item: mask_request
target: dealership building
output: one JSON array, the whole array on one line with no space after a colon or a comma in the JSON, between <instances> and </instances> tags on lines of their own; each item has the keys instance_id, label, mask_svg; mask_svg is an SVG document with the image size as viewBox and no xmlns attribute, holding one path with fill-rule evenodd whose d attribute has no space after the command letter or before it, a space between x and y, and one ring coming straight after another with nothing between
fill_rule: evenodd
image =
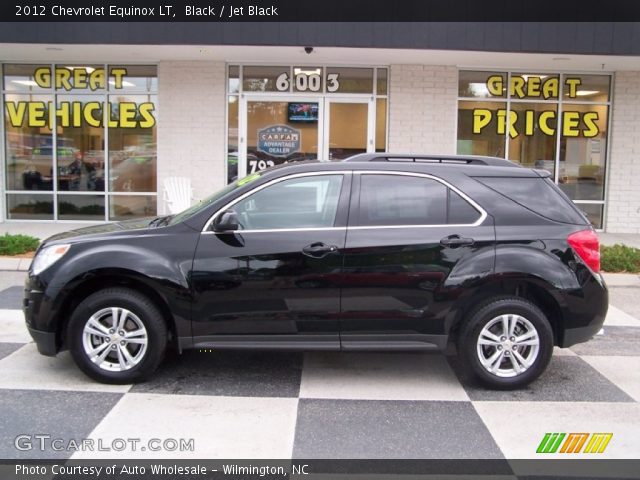
<instances>
[{"instance_id":1,"label":"dealership building","mask_svg":"<svg viewBox=\"0 0 640 480\"><path fill-rule=\"evenodd\" d=\"M280 163L312 159L336 161L360 152L380 152L489 155L507 158L524 166L548 170L561 189L586 213L595 227L611 233L640 233L640 41L639 23L287 23L132 23L5 23L0 28L0 102L5 119L0 126L0 222L111 221L166 213L165 183L176 177L188 177L195 202L236 179Z\"/></svg>"}]
</instances>

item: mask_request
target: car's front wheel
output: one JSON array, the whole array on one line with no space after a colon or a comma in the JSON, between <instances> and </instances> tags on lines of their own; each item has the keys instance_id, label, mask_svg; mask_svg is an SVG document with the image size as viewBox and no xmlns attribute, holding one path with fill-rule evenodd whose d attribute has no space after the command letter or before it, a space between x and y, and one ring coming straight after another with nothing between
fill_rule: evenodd
<instances>
[{"instance_id":1,"label":"car's front wheel","mask_svg":"<svg viewBox=\"0 0 640 480\"><path fill-rule=\"evenodd\" d=\"M516 297L497 298L484 304L473 312L462 327L458 340L458 350L465 366L469 368L484 385L498 389L515 389L526 385L533 381L546 369L553 351L553 333L549 322L542 311L530 301Z\"/></svg>"},{"instance_id":2,"label":"car's front wheel","mask_svg":"<svg viewBox=\"0 0 640 480\"><path fill-rule=\"evenodd\" d=\"M90 377L101 382L115 384L124 384L142 381L153 373L163 358L167 342L167 330L165 322L158 308L146 297L135 291L124 288L110 288L92 294L80 303L72 314L67 331L71 355L81 370Z\"/></svg>"}]
</instances>

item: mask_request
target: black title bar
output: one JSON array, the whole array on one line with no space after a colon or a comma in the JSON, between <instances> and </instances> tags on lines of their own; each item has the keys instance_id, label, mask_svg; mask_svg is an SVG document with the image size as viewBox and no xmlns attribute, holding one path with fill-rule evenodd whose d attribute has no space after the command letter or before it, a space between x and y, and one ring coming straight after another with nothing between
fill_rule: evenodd
<instances>
[{"instance_id":1,"label":"black title bar","mask_svg":"<svg viewBox=\"0 0 640 480\"><path fill-rule=\"evenodd\" d=\"M394 2L365 0L324 0L312 2L307 0L217 0L206 1L142 0L15 0L3 2L0 6L0 21L9 22L230 22L401 22L625 22L640 21L640 2L633 0L564 0L560 2L505 0L403 0Z\"/></svg>"}]
</instances>

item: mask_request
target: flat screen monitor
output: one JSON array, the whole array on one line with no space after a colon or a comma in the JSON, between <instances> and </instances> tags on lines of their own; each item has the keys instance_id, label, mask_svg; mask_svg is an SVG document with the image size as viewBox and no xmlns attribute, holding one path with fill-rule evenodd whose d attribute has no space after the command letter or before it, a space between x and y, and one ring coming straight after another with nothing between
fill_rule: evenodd
<instances>
[{"instance_id":1,"label":"flat screen monitor","mask_svg":"<svg viewBox=\"0 0 640 480\"><path fill-rule=\"evenodd\" d=\"M288 122L317 122L318 118L318 103L288 103Z\"/></svg>"}]
</instances>

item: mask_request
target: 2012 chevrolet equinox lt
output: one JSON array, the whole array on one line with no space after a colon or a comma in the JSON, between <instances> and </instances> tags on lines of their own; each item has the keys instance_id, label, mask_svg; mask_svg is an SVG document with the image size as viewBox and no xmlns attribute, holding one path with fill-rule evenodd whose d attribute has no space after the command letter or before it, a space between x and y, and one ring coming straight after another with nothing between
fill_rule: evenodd
<instances>
[{"instance_id":1,"label":"2012 chevrolet equinox lt","mask_svg":"<svg viewBox=\"0 0 640 480\"><path fill-rule=\"evenodd\" d=\"M41 244L29 270L24 299L25 320L41 354L51 355L68 348L80 369L101 383L141 382L156 370L167 348L326 350L400 350L443 349L453 340L466 368L488 387L506 389L527 385L545 370L555 345L566 347L589 340L602 326L608 306L608 292L599 271L599 241L587 219L548 177L547 172L523 168L500 158L397 155L362 154L340 162L309 162L289 164L245 177L177 215L88 227L53 236Z\"/></svg>"}]
</instances>

